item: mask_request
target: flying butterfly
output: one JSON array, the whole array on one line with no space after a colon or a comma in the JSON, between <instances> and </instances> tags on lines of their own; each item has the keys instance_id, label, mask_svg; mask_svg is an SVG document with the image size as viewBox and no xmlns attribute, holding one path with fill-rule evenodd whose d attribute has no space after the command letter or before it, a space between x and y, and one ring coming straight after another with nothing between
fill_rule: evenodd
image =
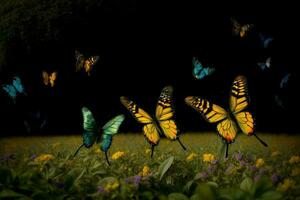
<instances>
[{"instance_id":1,"label":"flying butterfly","mask_svg":"<svg viewBox=\"0 0 300 200\"><path fill-rule=\"evenodd\" d=\"M90 74L94 65L96 64L99 59L99 56L92 56L87 59L78 51L75 51L76 63L76 72L81 71L79 70L84 69L86 73L90 76Z\"/></svg>"},{"instance_id":2,"label":"flying butterfly","mask_svg":"<svg viewBox=\"0 0 300 200\"><path fill-rule=\"evenodd\" d=\"M160 136L164 135L168 139L173 140L177 140L181 146L184 150L186 149L179 139L178 135L179 131L178 132L177 126L175 122L174 117L175 112L172 106L172 97L173 89L170 85L162 89L156 108L155 116L151 117L147 112L140 108L132 101L125 97L120 98L121 103L128 109L133 116L139 123L143 124L143 132L145 137L151 146L151 157L153 156L154 148L159 142Z\"/></svg>"},{"instance_id":3,"label":"flying butterfly","mask_svg":"<svg viewBox=\"0 0 300 200\"><path fill-rule=\"evenodd\" d=\"M281 89L286 88L290 79L291 75L291 73L287 73L287 75L286 73L282 79L281 78L280 87Z\"/></svg>"},{"instance_id":4,"label":"flying butterfly","mask_svg":"<svg viewBox=\"0 0 300 200\"><path fill-rule=\"evenodd\" d=\"M268 48L271 43L273 42L274 38L265 34L261 33L259 33L259 37L261 41L262 45L264 48Z\"/></svg>"},{"instance_id":5,"label":"flying butterfly","mask_svg":"<svg viewBox=\"0 0 300 200\"><path fill-rule=\"evenodd\" d=\"M99 130L94 117L92 113L88 108L84 107L82 108L83 120L83 144L79 146L74 155L74 158L80 150L84 145L87 149L88 148L92 147L95 143L99 143L100 138ZM100 149L105 153L106 160L108 164L109 166L110 164L107 153L112 143L113 135L114 135L119 132L118 131L120 126L124 120L125 119L124 115L118 115L109 121L104 125L102 129L102 133L100 145Z\"/></svg>"},{"instance_id":6,"label":"flying butterfly","mask_svg":"<svg viewBox=\"0 0 300 200\"><path fill-rule=\"evenodd\" d=\"M194 67L193 71L193 75L195 78L200 80L214 73L215 72L215 68L211 67L205 67L201 64L197 58L193 57L192 62Z\"/></svg>"},{"instance_id":7,"label":"flying butterfly","mask_svg":"<svg viewBox=\"0 0 300 200\"><path fill-rule=\"evenodd\" d=\"M268 57L265 62L259 62L257 63L261 70L263 71L267 69L270 69L271 65L271 57Z\"/></svg>"},{"instance_id":8,"label":"flying butterfly","mask_svg":"<svg viewBox=\"0 0 300 200\"><path fill-rule=\"evenodd\" d=\"M239 128L244 134L249 136L254 135L264 146L268 145L260 139L254 132L254 121L253 117L251 113L245 110L248 106L249 102L246 79L244 76L239 76L235 78L232 86L231 91L229 102L230 106L230 111L227 111L221 107L206 100L199 97L191 96L185 98L185 102L190 106L200 113L201 113L204 119L211 123L217 123L217 130L219 135L226 143L226 152L225 156L228 157L228 147L230 143L233 143L236 137Z\"/></svg>"},{"instance_id":9,"label":"flying butterfly","mask_svg":"<svg viewBox=\"0 0 300 200\"><path fill-rule=\"evenodd\" d=\"M44 85L48 86L49 85L52 87L54 87L56 79L57 79L57 72L55 71L50 74L49 74L45 71L42 72L43 81Z\"/></svg>"},{"instance_id":10,"label":"flying butterfly","mask_svg":"<svg viewBox=\"0 0 300 200\"><path fill-rule=\"evenodd\" d=\"M233 18L229 19L231 20L232 26L232 33L234 36L238 36L242 38L244 38L247 34L254 26L253 24L243 24L243 25L238 22L238 21Z\"/></svg>"},{"instance_id":11,"label":"flying butterfly","mask_svg":"<svg viewBox=\"0 0 300 200\"><path fill-rule=\"evenodd\" d=\"M16 102L16 98L18 94L22 94L26 95L25 91L20 78L17 76L15 76L12 81L12 84L6 84L2 86L3 89L9 96L13 101L14 103Z\"/></svg>"}]
</instances>

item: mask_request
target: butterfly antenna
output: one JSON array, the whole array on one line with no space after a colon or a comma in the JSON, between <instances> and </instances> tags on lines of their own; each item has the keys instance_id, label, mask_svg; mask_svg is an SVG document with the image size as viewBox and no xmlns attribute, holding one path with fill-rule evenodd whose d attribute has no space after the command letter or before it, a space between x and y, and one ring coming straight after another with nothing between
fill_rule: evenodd
<instances>
[{"instance_id":1,"label":"butterfly antenna","mask_svg":"<svg viewBox=\"0 0 300 200\"><path fill-rule=\"evenodd\" d=\"M154 149L155 146L153 145L151 145L151 159L153 157Z\"/></svg>"},{"instance_id":2,"label":"butterfly antenna","mask_svg":"<svg viewBox=\"0 0 300 200\"><path fill-rule=\"evenodd\" d=\"M105 151L105 157L108 165L110 166L110 163L108 158L107 151Z\"/></svg>"},{"instance_id":3,"label":"butterfly antenna","mask_svg":"<svg viewBox=\"0 0 300 200\"><path fill-rule=\"evenodd\" d=\"M79 151L84 145L85 144L80 145L79 147L74 154L73 158L74 157L75 157Z\"/></svg>"},{"instance_id":4,"label":"butterfly antenna","mask_svg":"<svg viewBox=\"0 0 300 200\"><path fill-rule=\"evenodd\" d=\"M228 153L229 145L230 144L226 143L226 147L225 158L229 157L228 156Z\"/></svg>"},{"instance_id":5,"label":"butterfly antenna","mask_svg":"<svg viewBox=\"0 0 300 200\"><path fill-rule=\"evenodd\" d=\"M186 148L182 143L179 138L178 136L177 140L183 149L186 150Z\"/></svg>"},{"instance_id":6,"label":"butterfly antenna","mask_svg":"<svg viewBox=\"0 0 300 200\"><path fill-rule=\"evenodd\" d=\"M268 145L261 139L255 134L253 134L261 143L263 145L266 147L268 147Z\"/></svg>"}]
</instances>

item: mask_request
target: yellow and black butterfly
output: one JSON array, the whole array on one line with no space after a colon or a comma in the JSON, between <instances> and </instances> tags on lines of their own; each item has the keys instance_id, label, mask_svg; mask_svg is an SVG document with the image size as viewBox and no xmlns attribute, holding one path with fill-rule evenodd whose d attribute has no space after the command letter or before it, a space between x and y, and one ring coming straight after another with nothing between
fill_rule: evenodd
<instances>
[{"instance_id":1,"label":"yellow and black butterfly","mask_svg":"<svg viewBox=\"0 0 300 200\"><path fill-rule=\"evenodd\" d=\"M87 59L85 59L85 58L79 51L75 51L76 63L76 72L77 72L84 68L85 72L87 72L88 75L90 75L92 68L96 63L99 60L99 56L92 56Z\"/></svg>"},{"instance_id":2,"label":"yellow and black butterfly","mask_svg":"<svg viewBox=\"0 0 300 200\"><path fill-rule=\"evenodd\" d=\"M44 85L48 86L49 85L52 87L54 87L56 79L57 79L57 72L55 71L50 74L49 74L45 71L42 72L43 81Z\"/></svg>"},{"instance_id":3,"label":"yellow and black butterfly","mask_svg":"<svg viewBox=\"0 0 300 200\"><path fill-rule=\"evenodd\" d=\"M125 97L120 98L121 102L131 113L138 122L144 125L143 130L144 135L150 144L152 148L151 157L153 156L154 147L159 143L160 135L165 135L165 137L171 140L177 140L180 144L184 150L186 149L179 139L178 135L179 131L178 132L177 126L174 119L174 115L175 113L171 103L173 90L172 86L166 86L162 91L159 98L156 109L155 116L151 117L147 112L140 108L132 101Z\"/></svg>"},{"instance_id":4,"label":"yellow and black butterfly","mask_svg":"<svg viewBox=\"0 0 300 200\"><path fill-rule=\"evenodd\" d=\"M264 146L268 145L260 139L254 132L254 119L251 113L245 110L249 104L249 100L247 88L246 78L243 76L239 76L235 78L232 86L231 91L229 102L230 106L230 111L227 111L219 106L199 97L190 96L185 98L186 103L197 111L201 113L205 120L211 123L217 123L218 121L217 128L218 134L225 140L227 145L226 150L226 158L228 155L228 144L232 143L236 137L237 133L239 129L245 134L249 136L254 135Z\"/></svg>"},{"instance_id":5,"label":"yellow and black butterfly","mask_svg":"<svg viewBox=\"0 0 300 200\"><path fill-rule=\"evenodd\" d=\"M247 34L254 26L253 24L245 24L241 25L238 21L233 18L229 19L231 20L232 26L232 34L235 36L240 36L242 38L246 36Z\"/></svg>"}]
</instances>

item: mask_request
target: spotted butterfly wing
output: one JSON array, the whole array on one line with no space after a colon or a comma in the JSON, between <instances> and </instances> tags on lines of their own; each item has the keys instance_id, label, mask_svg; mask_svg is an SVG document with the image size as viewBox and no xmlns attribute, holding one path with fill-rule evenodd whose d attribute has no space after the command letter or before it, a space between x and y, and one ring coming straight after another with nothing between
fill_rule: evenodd
<instances>
[{"instance_id":1,"label":"spotted butterfly wing","mask_svg":"<svg viewBox=\"0 0 300 200\"><path fill-rule=\"evenodd\" d=\"M100 144L100 148L105 154L108 165L110 165L107 154L107 152L109 149L112 143L113 135L116 135L114 134L118 133L119 128L123 121L124 121L125 117L124 115L118 115L109 121L103 126L102 131L102 139Z\"/></svg>"},{"instance_id":2,"label":"spotted butterfly wing","mask_svg":"<svg viewBox=\"0 0 300 200\"><path fill-rule=\"evenodd\" d=\"M205 67L200 63L198 59L194 57L192 61L194 67L193 70L193 75L196 79L200 79L200 80L214 73L215 72L215 68L209 67Z\"/></svg>"}]
</instances>

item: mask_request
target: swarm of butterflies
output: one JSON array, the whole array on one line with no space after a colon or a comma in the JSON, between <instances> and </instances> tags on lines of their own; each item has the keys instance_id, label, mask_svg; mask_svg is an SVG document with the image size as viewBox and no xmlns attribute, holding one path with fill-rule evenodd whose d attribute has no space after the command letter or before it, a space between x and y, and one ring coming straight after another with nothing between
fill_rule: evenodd
<instances>
[{"instance_id":1,"label":"swarm of butterflies","mask_svg":"<svg viewBox=\"0 0 300 200\"><path fill-rule=\"evenodd\" d=\"M225 109L218 105L210 101L198 96L189 96L185 98L186 104L201 114L204 119L210 123L216 123L217 132L226 145L225 157L228 157L229 145L234 142L238 134L242 133L248 136L254 136L264 146L268 146L263 140L259 138L255 132L255 121L253 116L249 110L248 112L249 100L246 77L239 75L233 81L230 93L229 102L229 109ZM159 96L154 115L148 113L127 97L120 97L120 101L129 112L142 126L143 133L147 141L151 146L151 157L153 157L155 146L159 144L159 140L163 136L169 140L178 142L182 149L186 151L186 148L179 138L180 132L177 126L175 118L175 112L173 102L173 86L165 86L162 90ZM77 155L82 147L90 148L95 144L99 144L100 150L104 152L107 163L109 166L108 151L112 144L113 136L117 134L121 125L125 118L123 114L118 115L110 120L101 128L94 118L92 111L86 107L82 107L83 125L82 143L75 152L74 157ZM83 71L90 76L94 66L99 60L100 56L91 56L87 58L78 51L75 51L76 68L76 72ZM11 83L3 84L2 87L15 104L18 95L27 95L19 76L12 77ZM192 59L193 68L192 75L198 80L202 80L216 72L216 68L214 65L204 66L195 56ZM254 24L241 24L233 18L231 18L232 28L232 35L241 38L247 37L249 31L254 28ZM57 71L50 72L42 71L42 81L44 85L51 88L55 87L55 83L58 75ZM268 48L274 39L267 34L259 33L259 37L261 41L263 48ZM263 71L270 69L272 67L271 56L264 61L258 63L259 68ZM279 85L280 89L286 87L292 73L287 73L282 79ZM42 113L31 113L30 119L42 121L41 127L45 125L45 120L40 117ZM32 129L28 119L25 124L28 130Z\"/></svg>"}]
</instances>

